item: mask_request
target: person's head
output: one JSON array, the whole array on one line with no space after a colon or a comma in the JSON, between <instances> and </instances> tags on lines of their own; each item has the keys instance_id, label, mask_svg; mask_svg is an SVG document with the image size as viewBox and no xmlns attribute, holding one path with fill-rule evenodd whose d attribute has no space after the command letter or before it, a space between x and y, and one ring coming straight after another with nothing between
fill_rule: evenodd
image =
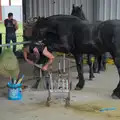
<instances>
[{"instance_id":1,"label":"person's head","mask_svg":"<svg viewBox=\"0 0 120 120\"><path fill-rule=\"evenodd\" d=\"M29 46L29 49L30 53L34 53L36 55L40 54L38 48L34 46Z\"/></svg>"},{"instance_id":2,"label":"person's head","mask_svg":"<svg viewBox=\"0 0 120 120\"><path fill-rule=\"evenodd\" d=\"M34 62L37 62L39 59L39 54L36 47L32 46L33 45L26 44L25 46L24 44L23 51L28 53L27 56L28 59Z\"/></svg>"},{"instance_id":3,"label":"person's head","mask_svg":"<svg viewBox=\"0 0 120 120\"><path fill-rule=\"evenodd\" d=\"M8 13L8 17L9 19L13 19L13 13Z\"/></svg>"},{"instance_id":4,"label":"person's head","mask_svg":"<svg viewBox=\"0 0 120 120\"><path fill-rule=\"evenodd\" d=\"M25 51L29 53L30 53L29 50L29 45L27 44L25 44L23 48L23 51Z\"/></svg>"}]
</instances>

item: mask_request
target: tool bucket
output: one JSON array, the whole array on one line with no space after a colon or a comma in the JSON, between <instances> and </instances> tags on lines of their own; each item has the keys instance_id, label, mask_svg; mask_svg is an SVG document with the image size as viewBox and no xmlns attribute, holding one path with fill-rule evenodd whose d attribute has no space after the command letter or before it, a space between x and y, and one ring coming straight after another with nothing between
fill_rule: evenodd
<instances>
[{"instance_id":1,"label":"tool bucket","mask_svg":"<svg viewBox=\"0 0 120 120\"><path fill-rule=\"evenodd\" d=\"M14 84L10 82L8 82L8 100L21 100L22 98L22 88L21 90L22 85L20 84Z\"/></svg>"}]
</instances>

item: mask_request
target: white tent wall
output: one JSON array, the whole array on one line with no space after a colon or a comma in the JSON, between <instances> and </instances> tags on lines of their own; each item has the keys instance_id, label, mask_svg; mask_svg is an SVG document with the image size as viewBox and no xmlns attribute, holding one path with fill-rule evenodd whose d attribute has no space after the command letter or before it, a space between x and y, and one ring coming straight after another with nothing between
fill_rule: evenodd
<instances>
[{"instance_id":1,"label":"white tent wall","mask_svg":"<svg viewBox=\"0 0 120 120\"><path fill-rule=\"evenodd\" d=\"M96 10L97 13L96 20L102 20L105 21L103 20L114 19L120 19L120 0L96 0L97 2L97 12Z\"/></svg>"},{"instance_id":2,"label":"white tent wall","mask_svg":"<svg viewBox=\"0 0 120 120\"><path fill-rule=\"evenodd\" d=\"M23 0L23 4L25 4L26 8L25 7L26 11L25 9L26 12L23 14L26 14L26 19L28 19L30 17L40 16L41 17L45 17L58 14L71 14L72 7L72 3L73 4L81 6L79 5L83 4L83 9L85 14L87 18L90 22L93 22L93 1L95 0Z\"/></svg>"},{"instance_id":3,"label":"white tent wall","mask_svg":"<svg viewBox=\"0 0 120 120\"><path fill-rule=\"evenodd\" d=\"M97 20L101 20L116 19L120 19L120 0L23 0L23 2L25 6L26 12L23 13L25 14L24 17L25 15L27 20L30 17L40 16L43 17L43 16L45 17L58 14L70 14L72 9L72 4L79 5L83 4L83 9L85 14L87 18L91 23Z\"/></svg>"}]
</instances>

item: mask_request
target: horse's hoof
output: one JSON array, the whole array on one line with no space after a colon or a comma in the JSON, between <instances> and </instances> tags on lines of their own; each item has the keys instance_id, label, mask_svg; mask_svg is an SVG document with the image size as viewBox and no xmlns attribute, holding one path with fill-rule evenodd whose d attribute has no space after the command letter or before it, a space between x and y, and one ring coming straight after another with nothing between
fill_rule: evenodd
<instances>
[{"instance_id":1,"label":"horse's hoof","mask_svg":"<svg viewBox=\"0 0 120 120\"><path fill-rule=\"evenodd\" d=\"M119 99L120 99L120 98L115 95L111 95L113 99L117 99L115 100Z\"/></svg>"},{"instance_id":2,"label":"horse's hoof","mask_svg":"<svg viewBox=\"0 0 120 120\"><path fill-rule=\"evenodd\" d=\"M95 79L95 76L93 75L89 77L89 80L93 80L94 77Z\"/></svg>"},{"instance_id":3,"label":"horse's hoof","mask_svg":"<svg viewBox=\"0 0 120 120\"><path fill-rule=\"evenodd\" d=\"M95 78L94 74L93 76L92 74L91 78Z\"/></svg>"},{"instance_id":4,"label":"horse's hoof","mask_svg":"<svg viewBox=\"0 0 120 120\"><path fill-rule=\"evenodd\" d=\"M98 74L100 74L100 71L97 71Z\"/></svg>"},{"instance_id":5,"label":"horse's hoof","mask_svg":"<svg viewBox=\"0 0 120 120\"><path fill-rule=\"evenodd\" d=\"M102 71L105 72L107 70L105 69Z\"/></svg>"},{"instance_id":6,"label":"horse's hoof","mask_svg":"<svg viewBox=\"0 0 120 120\"><path fill-rule=\"evenodd\" d=\"M81 90L83 88L77 87L76 86L75 90Z\"/></svg>"},{"instance_id":7,"label":"horse's hoof","mask_svg":"<svg viewBox=\"0 0 120 120\"><path fill-rule=\"evenodd\" d=\"M111 95L113 99L120 99L120 93L118 92L113 92L113 94Z\"/></svg>"},{"instance_id":8,"label":"horse's hoof","mask_svg":"<svg viewBox=\"0 0 120 120\"><path fill-rule=\"evenodd\" d=\"M102 69L100 70L104 72L104 69Z\"/></svg>"},{"instance_id":9,"label":"horse's hoof","mask_svg":"<svg viewBox=\"0 0 120 120\"><path fill-rule=\"evenodd\" d=\"M84 85L81 85L77 84L75 90L79 90L83 89Z\"/></svg>"},{"instance_id":10,"label":"horse's hoof","mask_svg":"<svg viewBox=\"0 0 120 120\"><path fill-rule=\"evenodd\" d=\"M88 79L92 81L94 79L90 78Z\"/></svg>"}]
</instances>

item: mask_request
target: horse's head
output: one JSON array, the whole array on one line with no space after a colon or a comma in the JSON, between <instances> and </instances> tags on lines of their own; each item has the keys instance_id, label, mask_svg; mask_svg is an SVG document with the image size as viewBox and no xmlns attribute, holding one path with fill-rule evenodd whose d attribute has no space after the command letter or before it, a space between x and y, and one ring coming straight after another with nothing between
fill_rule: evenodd
<instances>
[{"instance_id":1,"label":"horse's head","mask_svg":"<svg viewBox=\"0 0 120 120\"><path fill-rule=\"evenodd\" d=\"M83 11L82 6L83 5L79 6L75 6L73 3L72 11L71 15L77 16L78 17L82 20L87 20Z\"/></svg>"},{"instance_id":2,"label":"horse's head","mask_svg":"<svg viewBox=\"0 0 120 120\"><path fill-rule=\"evenodd\" d=\"M32 37L33 29L35 25L38 18L34 17L36 18L32 18L28 19L26 23L24 23L24 38L30 40L28 39L32 39Z\"/></svg>"},{"instance_id":3,"label":"horse's head","mask_svg":"<svg viewBox=\"0 0 120 120\"><path fill-rule=\"evenodd\" d=\"M32 21L29 20L24 26L24 37L29 40L29 39L32 40L36 41L39 40L39 41L43 39L45 36L45 34L47 30L46 18L42 18L38 17L39 18L32 19Z\"/></svg>"},{"instance_id":4,"label":"horse's head","mask_svg":"<svg viewBox=\"0 0 120 120\"><path fill-rule=\"evenodd\" d=\"M39 40L39 41L44 39L46 36L46 35L48 28L49 24L48 26L47 18L38 18L37 22L36 23L36 24L33 29L34 31L33 32L33 36L37 39L35 40Z\"/></svg>"}]
</instances>

